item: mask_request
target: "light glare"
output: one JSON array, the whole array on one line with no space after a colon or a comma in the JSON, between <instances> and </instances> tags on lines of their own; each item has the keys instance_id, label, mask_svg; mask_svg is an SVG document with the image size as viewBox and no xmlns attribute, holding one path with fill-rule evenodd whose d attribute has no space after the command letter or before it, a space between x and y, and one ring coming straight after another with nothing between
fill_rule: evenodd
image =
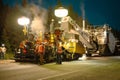
<instances>
[{"instance_id":1,"label":"light glare","mask_svg":"<svg viewBox=\"0 0 120 80\"><path fill-rule=\"evenodd\" d=\"M18 24L22 25L25 26L23 25L28 25L30 22L29 18L25 17L22 17L18 19Z\"/></svg>"},{"instance_id":2,"label":"light glare","mask_svg":"<svg viewBox=\"0 0 120 80\"><path fill-rule=\"evenodd\" d=\"M64 17L68 15L68 10L62 7L61 7L57 9L56 9L54 13L55 13L55 16L60 17Z\"/></svg>"}]
</instances>

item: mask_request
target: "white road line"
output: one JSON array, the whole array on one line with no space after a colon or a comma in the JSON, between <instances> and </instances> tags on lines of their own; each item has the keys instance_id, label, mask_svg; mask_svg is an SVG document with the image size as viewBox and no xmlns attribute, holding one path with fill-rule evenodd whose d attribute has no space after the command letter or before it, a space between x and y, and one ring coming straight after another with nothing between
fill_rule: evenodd
<instances>
[{"instance_id":1,"label":"white road line","mask_svg":"<svg viewBox=\"0 0 120 80\"><path fill-rule=\"evenodd\" d=\"M79 72L81 70L76 70L78 71L66 72L68 73L63 73L56 75L50 76L43 78L37 80L42 80L52 78L60 76L67 75L73 73Z\"/></svg>"}]
</instances>

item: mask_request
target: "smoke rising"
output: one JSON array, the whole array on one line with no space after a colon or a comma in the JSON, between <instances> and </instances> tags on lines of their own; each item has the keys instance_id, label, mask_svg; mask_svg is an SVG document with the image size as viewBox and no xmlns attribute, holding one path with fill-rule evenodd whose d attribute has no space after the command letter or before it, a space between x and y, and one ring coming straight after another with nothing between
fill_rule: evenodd
<instances>
[{"instance_id":1,"label":"smoke rising","mask_svg":"<svg viewBox=\"0 0 120 80\"><path fill-rule=\"evenodd\" d=\"M30 26L31 28L31 32L34 34L39 35L40 33L40 32L44 33L46 29L46 26L45 26L47 22L47 10L43 8L39 7L35 5L31 5L30 9L32 13L33 17L33 19Z\"/></svg>"},{"instance_id":2,"label":"smoke rising","mask_svg":"<svg viewBox=\"0 0 120 80\"><path fill-rule=\"evenodd\" d=\"M84 6L84 2L82 0L81 4L81 8L83 21L83 32L85 29L85 11Z\"/></svg>"},{"instance_id":3,"label":"smoke rising","mask_svg":"<svg viewBox=\"0 0 120 80\"><path fill-rule=\"evenodd\" d=\"M81 2L81 6L82 16L85 21L85 10L84 5L85 7L84 2Z\"/></svg>"}]
</instances>

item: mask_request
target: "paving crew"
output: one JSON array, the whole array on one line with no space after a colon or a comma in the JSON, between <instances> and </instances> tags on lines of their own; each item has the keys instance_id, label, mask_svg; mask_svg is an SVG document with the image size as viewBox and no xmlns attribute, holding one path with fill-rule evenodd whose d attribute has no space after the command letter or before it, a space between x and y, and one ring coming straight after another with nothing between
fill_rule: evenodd
<instances>
[{"instance_id":1,"label":"paving crew","mask_svg":"<svg viewBox=\"0 0 120 80\"><path fill-rule=\"evenodd\" d=\"M26 44L27 40L25 40L21 42L19 46L19 47L22 51L23 54L26 54L27 53Z\"/></svg>"},{"instance_id":2,"label":"paving crew","mask_svg":"<svg viewBox=\"0 0 120 80\"><path fill-rule=\"evenodd\" d=\"M6 55L6 50L7 50L4 43L3 45L2 43L1 52L1 59L4 59L5 53Z\"/></svg>"},{"instance_id":3,"label":"paving crew","mask_svg":"<svg viewBox=\"0 0 120 80\"><path fill-rule=\"evenodd\" d=\"M2 50L0 46L0 59L2 59Z\"/></svg>"},{"instance_id":4,"label":"paving crew","mask_svg":"<svg viewBox=\"0 0 120 80\"><path fill-rule=\"evenodd\" d=\"M39 40L38 45L36 45L35 52L36 52L38 57L39 57L39 60L41 65L44 64L44 57L43 59L44 55L44 46Z\"/></svg>"},{"instance_id":5,"label":"paving crew","mask_svg":"<svg viewBox=\"0 0 120 80\"><path fill-rule=\"evenodd\" d=\"M62 45L60 41L57 46L56 59L56 64L62 64L62 52L63 54Z\"/></svg>"}]
</instances>

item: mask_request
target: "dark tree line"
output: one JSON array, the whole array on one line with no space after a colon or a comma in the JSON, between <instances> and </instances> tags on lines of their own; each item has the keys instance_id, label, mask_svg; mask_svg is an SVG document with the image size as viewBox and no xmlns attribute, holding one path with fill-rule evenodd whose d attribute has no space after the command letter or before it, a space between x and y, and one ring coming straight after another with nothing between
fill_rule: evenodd
<instances>
[{"instance_id":1,"label":"dark tree line","mask_svg":"<svg viewBox=\"0 0 120 80\"><path fill-rule=\"evenodd\" d=\"M26 16L26 14L24 13L24 9L26 12L26 10L30 11L29 10L27 6L29 5L27 1L28 0L23 0L22 3L22 5L20 6L18 6L17 2L16 5L12 7L11 7L8 5L4 5L2 1L3 0L0 0L0 47L1 45L1 44L5 44L8 49L8 51L10 51L14 50L14 48L18 47L20 42L25 39L25 37L22 31L23 30L23 26L18 25L17 20L18 18L22 16ZM64 8L67 8L69 11L69 16L71 16L76 22L77 23L81 26L79 27L82 27L82 17L80 16L75 12L74 11L73 7L70 5ZM61 5L56 4L57 6L55 8L49 7L48 12L48 18L46 26L49 28L51 23L51 20L54 19L56 20L56 18L54 14L54 9L59 6ZM116 36L120 38L118 35L119 33L120 35L120 32L115 30L112 31L114 32ZM86 19L86 25L89 25L89 23ZM32 14L31 13L28 17L32 18ZM55 24L55 26L58 26L58 24Z\"/></svg>"},{"instance_id":2,"label":"dark tree line","mask_svg":"<svg viewBox=\"0 0 120 80\"><path fill-rule=\"evenodd\" d=\"M1 44L5 44L6 46L9 50L10 51L11 51L15 48L18 47L20 42L25 39L25 37L22 31L23 30L23 26L18 25L17 20L18 18L22 16L24 16L28 15L23 12L28 10L29 12L28 6L30 5L27 2L27 0L23 0L21 6L18 6L17 2L16 5L12 7L11 7L8 5L4 5L2 1L3 0L0 0L0 12L1 10L0 15L0 47L1 45ZM81 24L82 22L82 17L79 17L77 13L75 13L72 7L73 6L68 6L70 7L66 7L68 8L70 12L69 11L69 16L70 16L75 20L76 20L79 25L83 25ZM51 19L54 19L52 18L56 19L55 15L54 14L54 10L55 8L50 7L48 10L48 16L47 25L45 25L49 28L51 23ZM32 14L28 16L28 17L32 17ZM55 26L58 26L58 24L55 24Z\"/></svg>"},{"instance_id":3,"label":"dark tree line","mask_svg":"<svg viewBox=\"0 0 120 80\"><path fill-rule=\"evenodd\" d=\"M21 11L20 13L20 7L16 5L17 6L11 7L7 5L4 5L2 1L3 0L0 0L0 47L1 45L1 44L5 44L8 50L8 51L12 51L12 49L13 49L19 45L19 43L24 37L23 36L25 35L22 35L22 27L20 26L18 26L17 20L20 15Z\"/></svg>"}]
</instances>

